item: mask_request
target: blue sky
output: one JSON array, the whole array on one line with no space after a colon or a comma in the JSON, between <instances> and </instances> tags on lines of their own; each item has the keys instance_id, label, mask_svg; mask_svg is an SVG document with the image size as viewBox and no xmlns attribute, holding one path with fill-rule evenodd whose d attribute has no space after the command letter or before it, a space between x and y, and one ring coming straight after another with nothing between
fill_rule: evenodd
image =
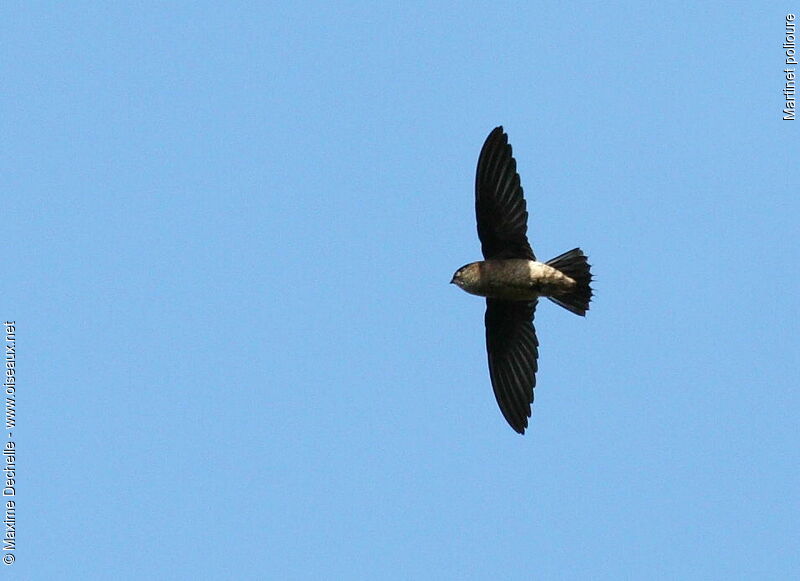
<instances>
[{"instance_id":1,"label":"blue sky","mask_svg":"<svg viewBox=\"0 0 800 581\"><path fill-rule=\"evenodd\" d=\"M656 3L344 3L72 3L5 6L0 172L2 176L3 286L0 316L17 324L17 551L3 577L19 579L689 579L786 578L798 571L798 287L798 124L782 120L784 16L800 4ZM500 123L508 130L530 209L529 239L544 259L579 245L589 254L596 276L596 301L584 320L546 301L537 310L540 368L531 428L520 438L503 421L488 382L481 301L447 284L455 268L480 257L473 207L474 163L487 132Z\"/></svg>"}]
</instances>

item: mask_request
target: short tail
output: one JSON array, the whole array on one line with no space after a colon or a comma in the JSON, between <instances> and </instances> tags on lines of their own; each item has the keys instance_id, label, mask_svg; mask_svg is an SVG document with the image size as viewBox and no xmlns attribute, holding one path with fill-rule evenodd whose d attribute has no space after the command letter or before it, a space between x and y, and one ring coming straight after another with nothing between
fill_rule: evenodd
<instances>
[{"instance_id":1,"label":"short tail","mask_svg":"<svg viewBox=\"0 0 800 581\"><path fill-rule=\"evenodd\" d=\"M592 276L587 258L579 248L575 248L550 260L546 264L560 271L576 281L576 285L563 293L548 297L554 302L577 315L584 316L589 307L593 292L591 288Z\"/></svg>"}]
</instances>

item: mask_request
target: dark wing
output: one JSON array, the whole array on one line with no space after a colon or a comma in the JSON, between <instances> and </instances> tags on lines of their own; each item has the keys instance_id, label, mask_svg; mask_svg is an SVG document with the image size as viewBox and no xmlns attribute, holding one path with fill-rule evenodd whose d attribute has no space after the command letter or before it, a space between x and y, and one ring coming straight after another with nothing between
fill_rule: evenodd
<instances>
[{"instance_id":1,"label":"dark wing","mask_svg":"<svg viewBox=\"0 0 800 581\"><path fill-rule=\"evenodd\" d=\"M485 259L504 258L523 258L536 260L527 238L527 219L528 215L519 176L516 171L516 163L512 155L512 149L508 142L508 138L501 126L494 129L487 138L480 153L476 175L476 210L478 234L482 244L482 251Z\"/></svg>"},{"instance_id":2,"label":"dark wing","mask_svg":"<svg viewBox=\"0 0 800 581\"><path fill-rule=\"evenodd\" d=\"M485 316L486 336L489 367L491 381L497 402L503 415L512 428L522 435L528 424L536 379L538 351L538 342L533 324L536 301L507 301L495 299L487 299L487 308Z\"/></svg>"}]
</instances>

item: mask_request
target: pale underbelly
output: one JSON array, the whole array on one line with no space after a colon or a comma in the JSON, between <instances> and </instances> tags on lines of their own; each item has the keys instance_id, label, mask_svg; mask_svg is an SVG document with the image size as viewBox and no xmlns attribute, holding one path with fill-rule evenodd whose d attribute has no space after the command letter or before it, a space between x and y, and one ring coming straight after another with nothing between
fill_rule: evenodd
<instances>
[{"instance_id":1,"label":"pale underbelly","mask_svg":"<svg viewBox=\"0 0 800 581\"><path fill-rule=\"evenodd\" d=\"M524 264L507 264L500 268L494 269L490 267L483 272L482 283L475 294L491 298L510 300L534 300L540 297L555 296L567 292L575 286L575 281L558 270L546 264L533 261L524 261Z\"/></svg>"}]
</instances>

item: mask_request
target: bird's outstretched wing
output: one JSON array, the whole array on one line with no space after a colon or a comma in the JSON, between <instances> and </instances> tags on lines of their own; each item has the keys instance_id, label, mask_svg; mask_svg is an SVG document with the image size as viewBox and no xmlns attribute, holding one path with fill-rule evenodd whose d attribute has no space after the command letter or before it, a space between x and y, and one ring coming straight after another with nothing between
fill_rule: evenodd
<instances>
[{"instance_id":1,"label":"bird's outstretched wing","mask_svg":"<svg viewBox=\"0 0 800 581\"><path fill-rule=\"evenodd\" d=\"M508 138L501 126L494 129L487 138L482 148L478 162L476 176L476 210L478 234L482 244L482 251L485 259L508 258L524 258L536 260L527 238L527 219L528 215L519 176L516 171L516 164Z\"/></svg>"},{"instance_id":2,"label":"bird's outstretched wing","mask_svg":"<svg viewBox=\"0 0 800 581\"><path fill-rule=\"evenodd\" d=\"M487 351L491 381L497 402L503 415L511 427L522 435L528 425L536 380L538 352L538 343L533 322L534 313L537 302L509 301L488 298L485 319Z\"/></svg>"}]
</instances>

